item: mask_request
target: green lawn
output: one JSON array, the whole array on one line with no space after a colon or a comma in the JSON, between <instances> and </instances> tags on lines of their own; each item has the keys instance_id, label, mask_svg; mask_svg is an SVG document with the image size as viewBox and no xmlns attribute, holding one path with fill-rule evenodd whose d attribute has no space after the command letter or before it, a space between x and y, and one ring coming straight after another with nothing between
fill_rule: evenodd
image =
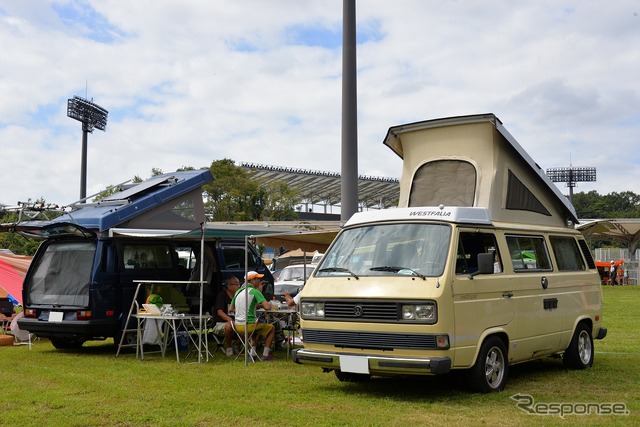
<instances>
[{"instance_id":1,"label":"green lawn","mask_svg":"<svg viewBox=\"0 0 640 427\"><path fill-rule=\"evenodd\" d=\"M458 376L385 379L376 378L366 383L339 383L333 374L324 374L318 369L294 364L282 354L273 363L256 363L245 367L243 362L230 360L219 352L208 364L176 363L175 358L152 355L143 361L135 360L135 354L121 354L117 359L111 342L86 344L80 351L57 351L45 340L36 341L31 351L25 346L0 348L6 387L0 397L2 426L150 426L163 425L180 426L383 425L414 426L457 425L508 426L551 425L640 425L640 338L640 287L604 287L605 303L604 322L609 331L606 340L596 342L596 356L593 368L586 371L564 371L561 360L551 358L512 367L506 390L501 393L485 395L468 392ZM530 396L540 408L557 408L558 403L579 411L580 403L619 403L631 413L627 416L611 415L532 415L520 409L511 397L517 394Z\"/></svg>"}]
</instances>

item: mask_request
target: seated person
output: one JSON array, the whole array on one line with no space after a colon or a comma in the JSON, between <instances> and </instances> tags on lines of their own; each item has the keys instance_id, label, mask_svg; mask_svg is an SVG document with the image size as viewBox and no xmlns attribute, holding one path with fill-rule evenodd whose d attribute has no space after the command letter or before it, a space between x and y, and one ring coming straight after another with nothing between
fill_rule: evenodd
<instances>
[{"instance_id":1,"label":"seated person","mask_svg":"<svg viewBox=\"0 0 640 427\"><path fill-rule=\"evenodd\" d=\"M300 303L300 292L297 293L293 298L291 297L289 292L285 290L284 295L286 303L287 303L288 307L292 308L296 308Z\"/></svg>"},{"instance_id":2,"label":"seated person","mask_svg":"<svg viewBox=\"0 0 640 427\"><path fill-rule=\"evenodd\" d=\"M299 292L293 297L291 297L289 292L285 290L284 294L285 300L289 308L299 310L300 301L301 297L301 292ZM299 331L297 331L297 335L298 334L301 339L303 334Z\"/></svg>"},{"instance_id":3,"label":"seated person","mask_svg":"<svg viewBox=\"0 0 640 427\"><path fill-rule=\"evenodd\" d=\"M213 333L218 336L224 336L225 350L227 356L233 356L233 350L231 347L231 326L230 322L234 320L228 315L228 308L232 301L233 297L240 287L240 282L238 278L234 276L232 276L224 281L222 291L218 293L213 309L213 313L215 325L214 324Z\"/></svg>"},{"instance_id":4,"label":"seated person","mask_svg":"<svg viewBox=\"0 0 640 427\"><path fill-rule=\"evenodd\" d=\"M261 307L266 310L270 310L271 306L262 293L265 284L260 280L265 276L254 271L249 271L246 278L247 282L243 287L238 290L232 300L230 310L235 312L235 318L234 323L236 330L240 333L244 333L245 329L245 325L249 325L248 333L255 333L259 336L265 338L265 342L262 360L267 361L273 360L273 355L270 354L271 346L275 336L275 328L270 323L257 323L256 308ZM256 354L255 346L250 349L252 355Z\"/></svg>"}]
</instances>

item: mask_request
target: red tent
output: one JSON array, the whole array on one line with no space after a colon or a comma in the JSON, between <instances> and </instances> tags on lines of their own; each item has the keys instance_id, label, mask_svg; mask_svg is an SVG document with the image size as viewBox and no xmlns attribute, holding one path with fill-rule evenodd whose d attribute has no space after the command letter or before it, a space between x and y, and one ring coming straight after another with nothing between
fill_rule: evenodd
<instances>
[{"instance_id":1,"label":"red tent","mask_svg":"<svg viewBox=\"0 0 640 427\"><path fill-rule=\"evenodd\" d=\"M10 295L22 305L22 290L23 280L32 258L31 256L24 256L4 253L0 253L0 297L6 297Z\"/></svg>"}]
</instances>

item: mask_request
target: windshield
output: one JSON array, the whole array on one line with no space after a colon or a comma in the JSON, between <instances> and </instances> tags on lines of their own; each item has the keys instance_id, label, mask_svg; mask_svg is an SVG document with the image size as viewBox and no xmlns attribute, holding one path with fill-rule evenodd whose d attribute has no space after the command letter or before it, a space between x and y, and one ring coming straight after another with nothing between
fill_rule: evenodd
<instances>
[{"instance_id":1,"label":"windshield","mask_svg":"<svg viewBox=\"0 0 640 427\"><path fill-rule=\"evenodd\" d=\"M307 264L306 266L302 265L296 266L289 266L284 268L281 273L279 277L279 281L303 281L309 278L313 270L314 266Z\"/></svg>"},{"instance_id":2,"label":"windshield","mask_svg":"<svg viewBox=\"0 0 640 427\"><path fill-rule=\"evenodd\" d=\"M30 304L46 304L85 307L89 305L89 294L90 274L94 259L95 247L91 242L59 242L48 245L44 254L38 259L38 263L25 286L28 291L28 296Z\"/></svg>"},{"instance_id":3,"label":"windshield","mask_svg":"<svg viewBox=\"0 0 640 427\"><path fill-rule=\"evenodd\" d=\"M345 230L339 236L317 269L316 276L350 275L355 277L364 276L393 276L397 275L428 276L439 276L443 274L451 233L450 226L441 224L421 224L403 223L368 226Z\"/></svg>"}]
</instances>

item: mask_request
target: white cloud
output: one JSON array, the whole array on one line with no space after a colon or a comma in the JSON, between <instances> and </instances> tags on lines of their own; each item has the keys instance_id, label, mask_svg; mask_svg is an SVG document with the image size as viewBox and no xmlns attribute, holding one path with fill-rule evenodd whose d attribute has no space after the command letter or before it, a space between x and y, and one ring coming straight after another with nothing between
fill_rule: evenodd
<instances>
[{"instance_id":1,"label":"white cloud","mask_svg":"<svg viewBox=\"0 0 640 427\"><path fill-rule=\"evenodd\" d=\"M146 178L154 166L167 172L183 166L203 167L220 158L340 173L341 97L341 51L335 37L342 31L342 1L190 1L136 0L125 5L116 0L19 2L0 0L0 100L0 176L3 182L0 204L44 197L49 202L65 204L78 199L81 137L80 124L66 117L66 100L74 95L87 96L109 111L107 130L89 135L87 194L138 175ZM480 2L405 0L394 2L372 0L358 2L358 98L359 174L398 177L402 163L382 142L388 128L401 123L455 115L493 112L542 168L573 165L598 167L598 182L579 184L575 191L640 191L640 157L635 153L640 126L639 102L640 46L640 8L632 1L620 1L603 6L598 1Z\"/></svg>"}]
</instances>

